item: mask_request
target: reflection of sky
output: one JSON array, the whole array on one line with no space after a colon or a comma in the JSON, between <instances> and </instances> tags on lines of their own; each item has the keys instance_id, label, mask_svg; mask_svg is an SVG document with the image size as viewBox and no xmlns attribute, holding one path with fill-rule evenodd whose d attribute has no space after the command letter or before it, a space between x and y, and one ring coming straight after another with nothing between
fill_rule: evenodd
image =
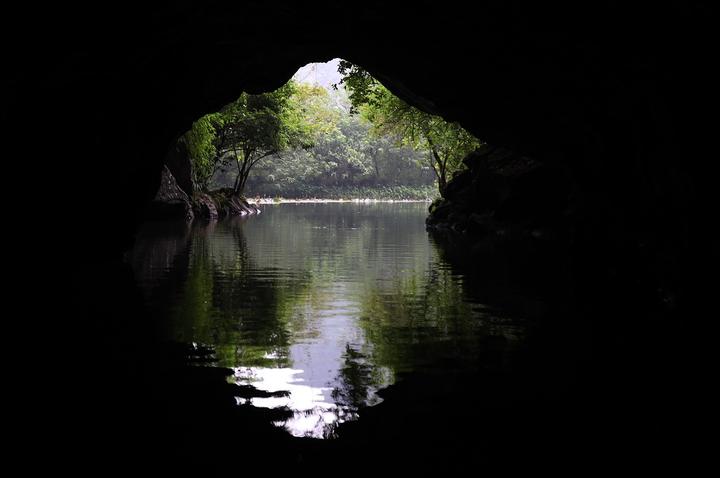
<instances>
[{"instance_id":1,"label":"reflection of sky","mask_svg":"<svg viewBox=\"0 0 720 478\"><path fill-rule=\"evenodd\" d=\"M263 407L289 407L297 416L283 424L293 435L322 436L323 425L354 417L350 410L339 410L332 393L344 376L351 381L358 378L343 375L347 346L358 353L360 367L349 372L362 375L372 368L372 378L363 376L360 393L369 392L367 406L379 402L372 389L392 383L395 371L373 364L372 341L363 333L369 325L375 334L386 320L399 347L413 340L433 340L426 336L438 320L444 303L434 296L424 300L429 289L447 296L442 274L445 269L428 241L424 223L426 204L346 204L316 205L267 205L264 214L245 224L229 221L195 228L179 238L153 242L150 234L134 260L137 273L146 287L155 287L159 276L170 272L179 285L175 295L169 297L183 307L172 305L173 321L167 332L172 339L225 347L222 366L236 366L238 381L266 391L289 391L290 397L253 399L252 404ZM278 351L278 357L265 356L278 367L257 368L257 353L261 349ZM404 348L392 349L398 360L406 361ZM164 308L164 291L153 298ZM357 401L358 397L345 394L339 400ZM356 384L348 383L342 392L352 392ZM360 317L367 314L370 320L361 325ZM193 235L188 248L183 248L189 234ZM433 308L428 316L425 312L428 302ZM398 311L397 324L392 314Z\"/></svg>"},{"instance_id":2,"label":"reflection of sky","mask_svg":"<svg viewBox=\"0 0 720 478\"><path fill-rule=\"evenodd\" d=\"M361 344L365 342L364 336L357 322L360 311L358 304L348 299L347 284L337 283L331 287L331 296L318 308L313 311L313 320L309 326L313 333L303 330L296 331L294 344L289 347L289 358L293 368L241 367L235 370L239 382L250 384L259 389L270 392L289 391L288 397L254 398L250 402L255 406L271 408L286 407L295 412L295 416L282 424L294 436L309 436L321 438L326 426L347 417L348 411L339 409L331 394L343 363L347 344Z\"/></svg>"},{"instance_id":3,"label":"reflection of sky","mask_svg":"<svg viewBox=\"0 0 720 478\"><path fill-rule=\"evenodd\" d=\"M322 438L325 427L338 419L337 407L330 397L331 387L315 387L305 384L305 380L299 376L304 374L303 370L287 368L239 368L236 372L239 382L250 383L258 389L272 392L281 391L288 391L290 396L284 397L256 398L251 399L251 405L268 408L287 407L295 412L295 416L282 424L289 432L296 436L309 436Z\"/></svg>"}]
</instances>

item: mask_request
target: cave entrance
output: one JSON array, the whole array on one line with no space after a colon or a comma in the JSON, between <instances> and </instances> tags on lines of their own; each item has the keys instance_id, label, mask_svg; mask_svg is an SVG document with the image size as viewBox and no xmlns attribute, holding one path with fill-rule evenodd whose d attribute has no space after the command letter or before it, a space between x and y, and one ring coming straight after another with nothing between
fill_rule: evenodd
<instances>
[{"instance_id":1,"label":"cave entrance","mask_svg":"<svg viewBox=\"0 0 720 478\"><path fill-rule=\"evenodd\" d=\"M491 334L513 344L520 335L510 327L487 327L489 314L465 294L462 275L455 274L427 233L425 222L429 204L455 169L465 167L461 160L480 143L462 128L409 106L359 67L339 59L311 64L299 69L287 84L272 92L240 96L237 101L196 121L168 158L157 202L187 204L184 216L165 222L150 221L139 233L131 261L150 310L162 326L164 339L187 344L185 354L200 362L213 361L227 370L236 388L229 392L242 410L299 437L335 438L364 411L383 401L380 391L395 383L402 374L441 380L438 364L451 364L456 372L469 375L477 366L477 342ZM432 392L416 382L426 412L433 413ZM181 158L190 163L190 175L176 181L173 173ZM458 384L453 400L469 392Z\"/></svg>"},{"instance_id":2,"label":"cave entrance","mask_svg":"<svg viewBox=\"0 0 720 478\"><path fill-rule=\"evenodd\" d=\"M185 201L186 215L198 214L207 217L255 213L245 198L255 198L255 202L286 199L305 200L430 200L442 193L452 175L463 168L462 159L481 143L459 125L422 111L399 99L362 68L339 58L324 63L311 63L299 69L286 84L271 92L256 94L244 93L217 112L208 114L194 122L191 129L181 137L167 158L161 192L155 203L161 213L165 202L180 202L184 192L188 197Z\"/></svg>"},{"instance_id":3,"label":"cave entrance","mask_svg":"<svg viewBox=\"0 0 720 478\"><path fill-rule=\"evenodd\" d=\"M283 149L256 163L252 158L253 169L241 191L247 197L267 200L272 198L299 199L365 200L370 199L424 200L435 196L435 178L425 151L403 143L399 137L382 133L364 116L355 111L339 69L341 59L335 59L324 63L312 63L300 68L284 88L291 89L287 122L297 121L286 128L286 144ZM210 182L212 188L235 187L237 149L225 146L225 158ZM299 115L299 121L291 115ZM260 151L256 157L266 153Z\"/></svg>"}]
</instances>

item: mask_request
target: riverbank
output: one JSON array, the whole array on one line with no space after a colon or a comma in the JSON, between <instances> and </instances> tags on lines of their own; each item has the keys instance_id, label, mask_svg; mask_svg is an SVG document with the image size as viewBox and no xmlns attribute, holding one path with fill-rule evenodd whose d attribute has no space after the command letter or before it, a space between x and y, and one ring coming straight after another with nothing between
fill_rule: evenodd
<instances>
[{"instance_id":1,"label":"riverbank","mask_svg":"<svg viewBox=\"0 0 720 478\"><path fill-rule=\"evenodd\" d=\"M379 199L365 198L361 199L357 198L351 199L338 199L316 198L290 199L292 198L246 198L249 204L254 205L280 204L287 203L303 204L310 203L388 203L430 203L431 199Z\"/></svg>"},{"instance_id":2,"label":"riverbank","mask_svg":"<svg viewBox=\"0 0 720 478\"><path fill-rule=\"evenodd\" d=\"M369 199L386 200L390 199L401 200L432 200L438 196L438 189L436 184L420 185L384 185L362 186L353 185L339 186L299 184L292 187L281 187L277 184L269 185L262 185L250 184L245 191L248 197L280 198L295 199L318 198L338 200Z\"/></svg>"},{"instance_id":3,"label":"riverbank","mask_svg":"<svg viewBox=\"0 0 720 478\"><path fill-rule=\"evenodd\" d=\"M182 189L168 167L164 166L162 173L160 186L153 201L149 204L145 213L146 219L152 220L174 218L184 218L187 222L197 218L208 220L215 220L225 217L253 215L261 212L259 205L290 203L300 204L311 203L315 204L326 203L430 203L437 194L434 186L415 188L399 186L375 188L316 188L312 192L296 196L293 192L285 192L288 197L283 197L279 194L273 195L256 193L248 197L236 194L231 188L218 189L207 192L194 191L190 195Z\"/></svg>"}]
</instances>

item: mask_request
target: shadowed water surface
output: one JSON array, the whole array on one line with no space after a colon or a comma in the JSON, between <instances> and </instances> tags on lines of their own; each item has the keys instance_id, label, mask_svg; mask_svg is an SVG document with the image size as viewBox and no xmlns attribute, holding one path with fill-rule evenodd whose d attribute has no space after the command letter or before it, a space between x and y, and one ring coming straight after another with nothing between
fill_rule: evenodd
<instances>
[{"instance_id":1,"label":"shadowed water surface","mask_svg":"<svg viewBox=\"0 0 720 478\"><path fill-rule=\"evenodd\" d=\"M266 205L261 215L247 219L238 218L207 224L148 224L141 230L131 259L135 273L162 336L171 341L213 346L220 366L233 368L235 382L269 392L288 392L265 397L237 398L239 405L288 409L290 418L275 423L294 435L321 438L334 437L340 423L356 420L363 410L381 402L382 388L441 369L444 375L502 366L507 354L524 339L527 310L508 313L488 306L464 290L465 277L448 268L423 226L428 206L424 203L338 203ZM488 358L488 343L492 343L493 357Z\"/></svg>"}]
</instances>

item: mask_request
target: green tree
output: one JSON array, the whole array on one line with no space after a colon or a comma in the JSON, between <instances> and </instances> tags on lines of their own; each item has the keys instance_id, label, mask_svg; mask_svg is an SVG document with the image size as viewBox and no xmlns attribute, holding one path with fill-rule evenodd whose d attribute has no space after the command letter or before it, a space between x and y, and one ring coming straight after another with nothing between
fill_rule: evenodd
<instances>
[{"instance_id":1,"label":"green tree","mask_svg":"<svg viewBox=\"0 0 720 478\"><path fill-rule=\"evenodd\" d=\"M298 88L294 82L290 81L280 88L272 92L255 95L244 93L234 102L228 105L220 112L221 118L215 137L216 159L215 164L226 166L234 163L237 169L233 189L236 194L241 194L253 167L263 159L292 148L311 148L317 132L316 127L321 123L320 119L307 120L307 112L301 108L302 103L297 97Z\"/></svg>"},{"instance_id":2,"label":"green tree","mask_svg":"<svg viewBox=\"0 0 720 478\"><path fill-rule=\"evenodd\" d=\"M339 71L343 76L342 82L350 92L349 96L355 111L372 124L374 133L382 136L393 135L399 143L428 153L429 165L437 177L440 194L443 195L450 175L462 168L462 159L481 144L479 140L456 123L447 122L441 117L424 112L410 105L394 95L379 82L363 69L346 61L341 61Z\"/></svg>"},{"instance_id":3,"label":"green tree","mask_svg":"<svg viewBox=\"0 0 720 478\"><path fill-rule=\"evenodd\" d=\"M209 182L217 168L217 151L215 141L218 128L221 127L223 121L221 113L213 113L204 116L198 120L194 122L190 130L183 135L179 140L185 143L191 163L192 169L192 180L195 187L202 191L207 191Z\"/></svg>"},{"instance_id":4,"label":"green tree","mask_svg":"<svg viewBox=\"0 0 720 478\"><path fill-rule=\"evenodd\" d=\"M307 91L303 93L302 88L298 88L299 94L293 95L301 105L307 121L311 122L316 130L322 133L316 139L312 149L294 149L261 164L248 183L247 189L255 194L290 197L397 197L406 198L414 193L419 197L428 197L428 187L434 182L433 173L426 167L423 153L406 146L399 146L392 137L371 134L371 125L359 116L350 114L351 104L344 88L334 91L316 87L304 86ZM231 183L227 176L218 175L216 185L227 185ZM391 191L387 186L397 187Z\"/></svg>"}]
</instances>

